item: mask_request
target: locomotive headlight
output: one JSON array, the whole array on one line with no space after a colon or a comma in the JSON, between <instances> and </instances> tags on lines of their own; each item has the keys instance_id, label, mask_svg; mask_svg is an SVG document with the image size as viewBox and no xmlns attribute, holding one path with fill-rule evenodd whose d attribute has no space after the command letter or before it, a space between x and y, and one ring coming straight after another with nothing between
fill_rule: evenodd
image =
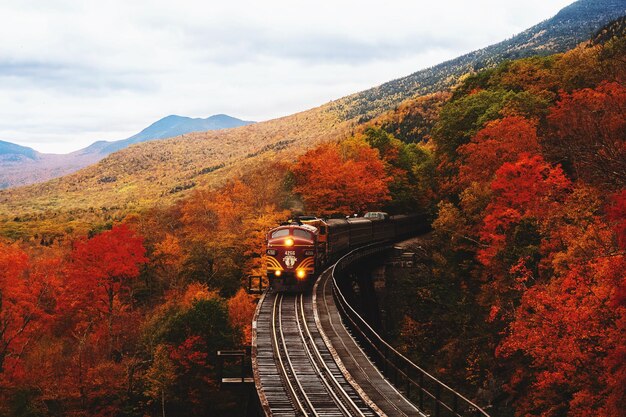
<instances>
[{"instance_id":1,"label":"locomotive headlight","mask_svg":"<svg viewBox=\"0 0 626 417\"><path fill-rule=\"evenodd\" d=\"M305 256L312 256L314 255L314 251L312 250L307 250L304 252Z\"/></svg>"},{"instance_id":2,"label":"locomotive headlight","mask_svg":"<svg viewBox=\"0 0 626 417\"><path fill-rule=\"evenodd\" d=\"M294 245L294 240L290 238L287 238L284 243L286 244L284 245L289 247Z\"/></svg>"},{"instance_id":3,"label":"locomotive headlight","mask_svg":"<svg viewBox=\"0 0 626 417\"><path fill-rule=\"evenodd\" d=\"M277 251L274 249L267 249L266 251L267 255L274 256L276 255Z\"/></svg>"},{"instance_id":4,"label":"locomotive headlight","mask_svg":"<svg viewBox=\"0 0 626 417\"><path fill-rule=\"evenodd\" d=\"M276 271L274 273L276 277L278 277L282 275L282 271L278 270L274 270Z\"/></svg>"},{"instance_id":5,"label":"locomotive headlight","mask_svg":"<svg viewBox=\"0 0 626 417\"><path fill-rule=\"evenodd\" d=\"M305 277L306 275L306 271L304 270L298 270L296 273L297 277L301 279Z\"/></svg>"}]
</instances>

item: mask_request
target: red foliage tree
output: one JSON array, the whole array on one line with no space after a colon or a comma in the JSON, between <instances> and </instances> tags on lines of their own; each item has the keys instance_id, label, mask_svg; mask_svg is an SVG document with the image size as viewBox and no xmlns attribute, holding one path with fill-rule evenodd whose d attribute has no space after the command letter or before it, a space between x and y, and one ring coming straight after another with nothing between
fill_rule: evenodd
<instances>
[{"instance_id":1,"label":"red foliage tree","mask_svg":"<svg viewBox=\"0 0 626 417\"><path fill-rule=\"evenodd\" d=\"M141 266L148 261L145 255L146 251L143 245L143 239L127 226L122 224L117 226L90 239L83 239L76 242L70 256L71 260L69 268L69 285L65 295L69 297L69 304L80 313L84 321L80 326L86 328L91 326L97 318L102 317L106 318L107 328L108 350L110 354L113 349L113 330L114 320L117 314L125 308L121 296L130 290L130 282L139 275Z\"/></svg>"},{"instance_id":2,"label":"red foliage tree","mask_svg":"<svg viewBox=\"0 0 626 417\"><path fill-rule=\"evenodd\" d=\"M41 336L43 330L54 309L54 298L60 264L59 259L43 258L31 263L26 253L15 246L0 243L0 376L4 373L4 378L12 379L20 376L21 368L20 360L26 348L36 337Z\"/></svg>"},{"instance_id":3,"label":"red foliage tree","mask_svg":"<svg viewBox=\"0 0 626 417\"><path fill-rule=\"evenodd\" d=\"M477 133L470 143L459 146L458 151L463 158L463 163L459 171L459 181L466 186L473 181L489 181L502 164L508 162L515 162L521 154L536 154L540 151L535 124L520 116L512 116L491 122Z\"/></svg>"},{"instance_id":4,"label":"red foliage tree","mask_svg":"<svg viewBox=\"0 0 626 417\"><path fill-rule=\"evenodd\" d=\"M485 265L489 265L494 257L504 246L507 232L511 227L523 219L535 219L547 226L546 222L558 211L566 193L571 187L571 183L565 176L559 167L553 167L546 163L541 156L535 156L523 155L516 163L504 163L496 172L496 176L492 184L494 195L492 202L487 206L480 237L488 246L478 252L478 258Z\"/></svg>"},{"instance_id":5,"label":"red foliage tree","mask_svg":"<svg viewBox=\"0 0 626 417\"><path fill-rule=\"evenodd\" d=\"M569 94L563 94L561 99L551 111L547 118L549 125L549 134L545 141L554 158L569 161L576 176L592 183L613 189L623 188L626 184L626 87L618 83L605 83L594 89L582 89Z\"/></svg>"},{"instance_id":6,"label":"red foliage tree","mask_svg":"<svg viewBox=\"0 0 626 417\"><path fill-rule=\"evenodd\" d=\"M500 355L511 358L519 351L531 361L518 359L514 361L518 369L509 387L510 391L520 397L516 415L558 416L562 415L591 416L601 415L618 416L617 409L624 410L623 384L626 380L626 368L620 360L624 358L626 352L625 335L626 309L624 305L617 306L612 303L617 288L624 284L626 265L623 257L599 256L587 261L582 259L570 264L570 269L563 277L557 277L545 284L537 285L525 292L510 329L511 333L504 341L499 350ZM604 227L602 239L610 240L610 235Z\"/></svg>"}]
</instances>

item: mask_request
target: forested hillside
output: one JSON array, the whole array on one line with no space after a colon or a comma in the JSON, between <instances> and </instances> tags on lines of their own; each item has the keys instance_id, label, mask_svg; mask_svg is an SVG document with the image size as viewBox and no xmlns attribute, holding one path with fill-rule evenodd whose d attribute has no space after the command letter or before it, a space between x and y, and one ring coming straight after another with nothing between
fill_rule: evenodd
<instances>
[{"instance_id":1,"label":"forested hillside","mask_svg":"<svg viewBox=\"0 0 626 417\"><path fill-rule=\"evenodd\" d=\"M429 252L430 269L417 277L405 274L394 278L397 288L392 302L396 320L388 323L399 347L416 361L489 407L494 416L621 416L626 408L626 344L626 175L626 52L625 23L623 18L599 33L594 46L583 45L565 54L509 62L466 79L444 105L432 133L437 180L430 184L437 203ZM412 121L408 117L399 123L411 131Z\"/></svg>"}]
</instances>

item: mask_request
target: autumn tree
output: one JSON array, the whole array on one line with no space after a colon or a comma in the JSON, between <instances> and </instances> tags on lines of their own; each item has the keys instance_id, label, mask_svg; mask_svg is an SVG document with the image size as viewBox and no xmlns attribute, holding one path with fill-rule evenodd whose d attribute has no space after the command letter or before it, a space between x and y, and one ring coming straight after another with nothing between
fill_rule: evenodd
<instances>
[{"instance_id":1,"label":"autumn tree","mask_svg":"<svg viewBox=\"0 0 626 417\"><path fill-rule=\"evenodd\" d=\"M20 369L20 361L28 345L32 344L34 338L41 336L47 322L54 312L56 292L61 264L60 260L43 256L36 261L30 260L27 254L16 246L0 243L0 382L3 375L8 378L15 377Z\"/></svg>"},{"instance_id":2,"label":"autumn tree","mask_svg":"<svg viewBox=\"0 0 626 417\"><path fill-rule=\"evenodd\" d=\"M503 117L516 115L530 118L535 117L547 106L545 99L526 91L516 92L496 88L489 90L478 90L474 93L454 98L443 107L439 120L433 131L433 137L441 155L453 161L458 157L456 151L458 147L469 142L473 136L489 122Z\"/></svg>"},{"instance_id":3,"label":"autumn tree","mask_svg":"<svg viewBox=\"0 0 626 417\"><path fill-rule=\"evenodd\" d=\"M487 206L482 229L480 234L482 239L489 246L479 251L478 257L484 265L489 265L495 256L506 244L507 232L514 226L525 220L537 221L539 226L546 228L549 224L549 220L559 209L565 195L571 187L571 183L559 167L553 167L544 161L541 156L533 156L523 155L519 160L513 163L505 163L496 171L495 178L491 185L494 195L491 203Z\"/></svg>"},{"instance_id":4,"label":"autumn tree","mask_svg":"<svg viewBox=\"0 0 626 417\"><path fill-rule=\"evenodd\" d=\"M505 162L515 162L522 153L535 154L540 151L535 124L527 119L519 116L512 116L490 122L473 137L470 142L459 147L458 152L463 158L462 164L459 170L459 181L466 186L473 181L483 182L490 181L498 168Z\"/></svg>"},{"instance_id":5,"label":"autumn tree","mask_svg":"<svg viewBox=\"0 0 626 417\"><path fill-rule=\"evenodd\" d=\"M319 214L329 214L338 212L347 213L357 213L372 208L378 207L389 199L388 184L390 180L385 171L385 167L379 156L378 152L360 141L352 141L341 144L333 143L323 144L300 157L292 170L295 180L295 185L293 191L301 196L307 210Z\"/></svg>"},{"instance_id":6,"label":"autumn tree","mask_svg":"<svg viewBox=\"0 0 626 417\"><path fill-rule=\"evenodd\" d=\"M163 305L159 306L143 326L143 340L155 353L159 346L167 346L171 363L175 366L176 384L170 386L170 404L174 404L181 414L190 415L197 415L210 408L209 401L216 390L215 369L217 349L228 349L234 345L233 330L229 322L227 303L214 291L209 290L207 284L191 283L184 292L174 291L169 292ZM161 352L161 363L152 363L155 373L163 371L166 361ZM148 382L150 386L159 388L161 385ZM153 353L154 361L157 361L157 354ZM151 378L155 375L149 374L145 376Z\"/></svg>"},{"instance_id":7,"label":"autumn tree","mask_svg":"<svg viewBox=\"0 0 626 417\"><path fill-rule=\"evenodd\" d=\"M405 143L427 143L431 138L431 131L438 117L439 112L443 106L450 97L450 93L444 92L440 92L410 99L398 105L392 110L376 118L366 125L368 127L380 128Z\"/></svg>"},{"instance_id":8,"label":"autumn tree","mask_svg":"<svg viewBox=\"0 0 626 417\"><path fill-rule=\"evenodd\" d=\"M26 329L31 320L32 314L36 312L31 311L32 304L24 312L20 311L20 303L27 302L32 300L23 281L25 280L25 272L28 265L28 258L26 254L15 247L3 244L0 244L0 363L0 372L4 370L4 362L15 339L19 337Z\"/></svg>"},{"instance_id":9,"label":"autumn tree","mask_svg":"<svg viewBox=\"0 0 626 417\"><path fill-rule=\"evenodd\" d=\"M516 371L507 387L517 400L517 415L557 416L562 415L617 415L614 410L624 408L623 387L618 386L625 381L624 367L615 360L623 357L626 309L624 305L616 304L616 289L624 286L624 271L626 267L623 256L606 256L611 247L611 231L606 226L598 223L584 239L600 240L604 245L586 245L585 257L569 259L567 270L549 281L535 286L525 292L510 328L510 333L500 347L498 353L507 358L515 358Z\"/></svg>"},{"instance_id":10,"label":"autumn tree","mask_svg":"<svg viewBox=\"0 0 626 417\"><path fill-rule=\"evenodd\" d=\"M570 94L564 93L559 101L548 116L549 130L545 142L550 151L551 157L564 163L576 177L609 189L617 190L626 186L626 87L618 83L605 83L594 89L588 88L575 91Z\"/></svg>"},{"instance_id":11,"label":"autumn tree","mask_svg":"<svg viewBox=\"0 0 626 417\"><path fill-rule=\"evenodd\" d=\"M167 345L160 344L156 348L152 364L146 373L147 388L145 392L151 398L160 400L161 406L161 413L162 417L166 417L166 396L176 380L176 369L170 357L170 353Z\"/></svg>"},{"instance_id":12,"label":"autumn tree","mask_svg":"<svg viewBox=\"0 0 626 417\"><path fill-rule=\"evenodd\" d=\"M184 262L184 255L183 248L178 237L170 233L166 233L163 240L155 243L152 255L153 266L156 274L160 276L162 282L166 283L166 285L172 288L178 288L182 285L180 279Z\"/></svg>"},{"instance_id":13,"label":"autumn tree","mask_svg":"<svg viewBox=\"0 0 626 417\"><path fill-rule=\"evenodd\" d=\"M390 179L388 184L390 199L385 206L389 211L396 213L414 212L418 210L424 210L431 205L433 197L434 159L432 150L427 144L404 143L381 128L368 127L363 132L362 136L364 141L369 144L372 148L377 149L385 166L386 172Z\"/></svg>"},{"instance_id":14,"label":"autumn tree","mask_svg":"<svg viewBox=\"0 0 626 417\"><path fill-rule=\"evenodd\" d=\"M195 193L183 203L181 210L182 216L183 232L187 242L187 250L185 267L191 279L208 283L211 287L218 288L226 295L233 295L241 285L241 279L246 275L261 275L265 266L262 249L266 232L289 216L288 212L279 208L273 195L269 193L260 196L252 187L241 179L232 182L217 190L201 190Z\"/></svg>"},{"instance_id":15,"label":"autumn tree","mask_svg":"<svg viewBox=\"0 0 626 417\"><path fill-rule=\"evenodd\" d=\"M228 310L231 327L240 331L242 344L251 344L251 328L253 315L256 307L251 296L247 294L245 290L242 287L235 296L228 300Z\"/></svg>"},{"instance_id":16,"label":"autumn tree","mask_svg":"<svg viewBox=\"0 0 626 417\"><path fill-rule=\"evenodd\" d=\"M113 352L114 340L113 326L117 315L125 309L125 301L122 296L129 295L131 281L139 275L141 266L146 263L145 250L142 237L125 225L121 224L90 239L81 239L76 242L70 256L68 297L76 299L69 302L78 306L88 321L86 326L90 327L98 317L104 317L107 325L107 338L109 355Z\"/></svg>"}]
</instances>

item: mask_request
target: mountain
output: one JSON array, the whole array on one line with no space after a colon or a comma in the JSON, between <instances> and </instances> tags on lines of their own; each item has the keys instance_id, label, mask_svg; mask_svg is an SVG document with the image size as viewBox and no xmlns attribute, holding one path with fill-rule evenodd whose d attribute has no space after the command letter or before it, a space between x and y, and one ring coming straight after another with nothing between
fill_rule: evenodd
<instances>
[{"instance_id":1,"label":"mountain","mask_svg":"<svg viewBox=\"0 0 626 417\"><path fill-rule=\"evenodd\" d=\"M34 160L37 159L38 154L34 149L27 147L22 146L8 142L0 140L0 160L19 160L22 158L26 158Z\"/></svg>"},{"instance_id":2,"label":"mountain","mask_svg":"<svg viewBox=\"0 0 626 417\"><path fill-rule=\"evenodd\" d=\"M622 17L610 23L597 32L591 41L595 44L601 44L608 41L613 38L622 38L626 37L626 16L622 16Z\"/></svg>"},{"instance_id":3,"label":"mountain","mask_svg":"<svg viewBox=\"0 0 626 417\"><path fill-rule=\"evenodd\" d=\"M218 114L207 118L193 118L171 115L163 118L152 124L138 133L126 139L115 141L98 141L83 149L67 154L48 154L40 153L32 149L8 142L0 141L0 189L40 182L72 173L80 169L97 162L108 155L131 145L143 142L174 137L189 133L232 128L243 126L253 123L222 114Z\"/></svg>"},{"instance_id":4,"label":"mountain","mask_svg":"<svg viewBox=\"0 0 626 417\"><path fill-rule=\"evenodd\" d=\"M605 24L626 14L626 2L611 0L580 0L565 8L555 16L508 40L408 76L301 113L233 129L189 134L156 142L141 143L111 154L96 164L70 175L41 184L0 191L0 221L17 218L22 222L34 219L58 218L59 212L72 219L120 219L130 211L140 210L155 204L168 204L183 197L194 188L218 185L238 174L271 163L292 162L301 154L324 141L339 140L350 135L359 124L398 106L400 102L426 93L448 89L456 84L462 75L474 72L481 68L494 66L506 59L561 52L591 38ZM13 225L16 235L24 227L18 222Z\"/></svg>"},{"instance_id":5,"label":"mountain","mask_svg":"<svg viewBox=\"0 0 626 417\"><path fill-rule=\"evenodd\" d=\"M200 118L193 118L171 115L163 118L152 124L137 134L126 139L112 142L106 142L100 141L93 144L84 150L95 149L99 154L107 155L131 145L157 139L164 139L179 136L187 133L208 131L245 126L254 122L245 121L223 114L218 114L204 119Z\"/></svg>"},{"instance_id":6,"label":"mountain","mask_svg":"<svg viewBox=\"0 0 626 417\"><path fill-rule=\"evenodd\" d=\"M448 89L455 85L462 75L495 66L503 61L517 59L535 55L547 55L563 52L592 37L595 32L609 22L626 15L626 0L579 0L561 10L557 15L534 26L507 40L467 54L435 66L386 83L379 86L335 101L332 107L347 120L358 117L360 121L366 121L379 114L381 109L388 109L409 98Z\"/></svg>"}]
</instances>

